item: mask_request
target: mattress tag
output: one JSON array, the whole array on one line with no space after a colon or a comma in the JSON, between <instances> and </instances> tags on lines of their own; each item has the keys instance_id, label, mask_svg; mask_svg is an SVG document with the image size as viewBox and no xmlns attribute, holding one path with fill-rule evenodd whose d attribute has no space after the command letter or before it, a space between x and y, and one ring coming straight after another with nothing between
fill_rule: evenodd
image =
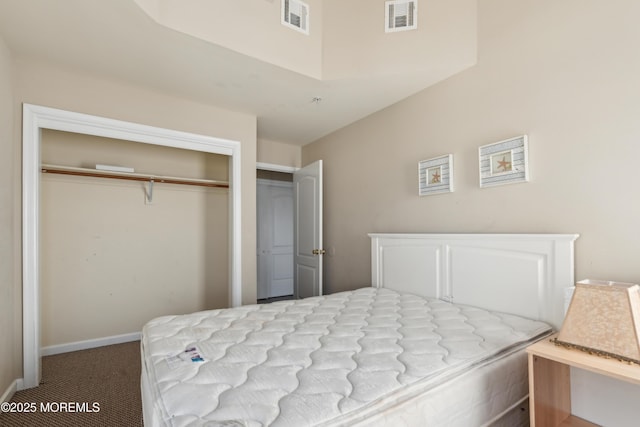
<instances>
[{"instance_id":1,"label":"mattress tag","mask_svg":"<svg viewBox=\"0 0 640 427\"><path fill-rule=\"evenodd\" d=\"M203 362L205 361L197 347L193 346L188 348L184 351L174 356L170 356L166 358L169 367L173 369L186 364Z\"/></svg>"}]
</instances>

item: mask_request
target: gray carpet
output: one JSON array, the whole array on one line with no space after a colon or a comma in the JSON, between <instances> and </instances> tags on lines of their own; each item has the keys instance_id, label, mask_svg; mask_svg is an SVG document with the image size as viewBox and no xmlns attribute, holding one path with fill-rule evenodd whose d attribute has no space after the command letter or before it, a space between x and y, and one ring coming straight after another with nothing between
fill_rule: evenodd
<instances>
[{"instance_id":1,"label":"gray carpet","mask_svg":"<svg viewBox=\"0 0 640 427\"><path fill-rule=\"evenodd\" d=\"M0 426L6 427L23 426L33 427L45 426L49 427L68 426L121 426L134 427L143 426L140 391L140 343L138 341L44 357L42 361L42 382L39 387L17 392L11 400L15 409L25 408L29 410L36 409L31 413L0 413Z\"/></svg>"}]
</instances>

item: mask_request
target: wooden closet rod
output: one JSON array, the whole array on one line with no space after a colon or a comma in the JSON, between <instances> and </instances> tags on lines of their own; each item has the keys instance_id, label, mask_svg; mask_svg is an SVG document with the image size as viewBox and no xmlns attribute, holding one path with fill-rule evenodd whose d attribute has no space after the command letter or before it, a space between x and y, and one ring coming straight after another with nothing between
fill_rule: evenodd
<instances>
[{"instance_id":1,"label":"wooden closet rod","mask_svg":"<svg viewBox=\"0 0 640 427\"><path fill-rule=\"evenodd\" d=\"M108 172L85 168L80 168L61 166L43 164L41 168L42 173L49 173L69 175L115 179L150 182L151 181L159 183L200 186L206 187L229 188L228 182L221 181L163 176L159 176L131 173Z\"/></svg>"}]
</instances>

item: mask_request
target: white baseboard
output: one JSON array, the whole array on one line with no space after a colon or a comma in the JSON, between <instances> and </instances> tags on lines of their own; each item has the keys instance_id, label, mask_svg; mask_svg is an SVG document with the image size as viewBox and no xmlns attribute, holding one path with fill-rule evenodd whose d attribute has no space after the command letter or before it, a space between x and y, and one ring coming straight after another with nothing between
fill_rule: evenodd
<instances>
[{"instance_id":1,"label":"white baseboard","mask_svg":"<svg viewBox=\"0 0 640 427\"><path fill-rule=\"evenodd\" d=\"M21 380L14 380L0 398L0 403L9 402L15 393L19 388L19 382L21 382Z\"/></svg>"},{"instance_id":2,"label":"white baseboard","mask_svg":"<svg viewBox=\"0 0 640 427\"><path fill-rule=\"evenodd\" d=\"M69 352L94 348L104 346L123 343L140 340L141 336L141 331L132 333L94 339L69 343L50 346L41 348L41 355L46 356Z\"/></svg>"}]
</instances>

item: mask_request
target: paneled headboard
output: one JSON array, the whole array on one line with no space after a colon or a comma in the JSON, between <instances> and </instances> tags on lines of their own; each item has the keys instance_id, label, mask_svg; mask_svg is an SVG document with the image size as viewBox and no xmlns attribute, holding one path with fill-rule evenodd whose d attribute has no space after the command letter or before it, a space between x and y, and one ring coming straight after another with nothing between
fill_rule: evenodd
<instances>
[{"instance_id":1,"label":"paneled headboard","mask_svg":"<svg viewBox=\"0 0 640 427\"><path fill-rule=\"evenodd\" d=\"M400 290L424 296L438 298L545 321L557 330L561 327L564 316L565 289L574 285L574 241L578 238L578 234L369 234L372 241L372 286Z\"/></svg>"}]
</instances>

